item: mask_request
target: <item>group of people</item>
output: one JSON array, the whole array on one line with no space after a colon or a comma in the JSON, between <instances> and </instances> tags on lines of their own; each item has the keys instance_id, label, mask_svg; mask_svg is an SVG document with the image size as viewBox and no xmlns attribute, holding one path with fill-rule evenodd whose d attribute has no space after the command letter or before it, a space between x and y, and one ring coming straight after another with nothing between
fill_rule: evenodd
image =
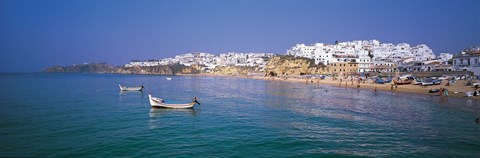
<instances>
[{"instance_id":1,"label":"group of people","mask_svg":"<svg viewBox=\"0 0 480 158\"><path fill-rule=\"evenodd\" d=\"M447 88L443 88L443 87L439 89L439 96L443 97L442 96L448 97L449 93Z\"/></svg>"}]
</instances>

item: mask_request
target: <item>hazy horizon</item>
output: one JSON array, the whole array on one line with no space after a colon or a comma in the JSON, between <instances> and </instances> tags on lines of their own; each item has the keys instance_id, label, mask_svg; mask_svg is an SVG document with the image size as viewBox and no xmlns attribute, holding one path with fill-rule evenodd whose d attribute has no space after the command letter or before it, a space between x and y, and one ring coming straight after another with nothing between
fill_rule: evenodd
<instances>
[{"instance_id":1,"label":"hazy horizon","mask_svg":"<svg viewBox=\"0 0 480 158\"><path fill-rule=\"evenodd\" d=\"M48 0L42 1L2 0L0 4L0 51L2 55L0 72L26 72L39 71L49 66L78 64L88 62L105 62L115 65L122 65L133 59L154 59L170 57L180 54L192 52L205 52L215 54L230 52L264 52L282 54L297 43L311 44L316 42L325 43L376 39L384 43L408 43L412 45L427 44L437 55L444 52L455 53L467 47L480 45L480 15L475 7L480 6L480 1L469 0L459 1L415 1L411 0L387 1L364 0L360 1L347 0L333 1L272 1L268 0L224 1L209 0L163 1L67 1Z\"/></svg>"}]
</instances>

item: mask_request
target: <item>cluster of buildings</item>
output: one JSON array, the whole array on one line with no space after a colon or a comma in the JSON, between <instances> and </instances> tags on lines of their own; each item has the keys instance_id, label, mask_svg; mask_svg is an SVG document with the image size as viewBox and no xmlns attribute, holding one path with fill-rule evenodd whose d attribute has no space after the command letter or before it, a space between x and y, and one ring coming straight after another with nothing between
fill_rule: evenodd
<instances>
[{"instance_id":1,"label":"cluster of buildings","mask_svg":"<svg viewBox=\"0 0 480 158\"><path fill-rule=\"evenodd\" d=\"M455 54L452 58L452 63L453 69L457 70L458 71L470 71L475 73L473 74L479 75L480 73L480 46L476 46L478 47L472 47L464 50L457 54Z\"/></svg>"},{"instance_id":2,"label":"cluster of buildings","mask_svg":"<svg viewBox=\"0 0 480 158\"><path fill-rule=\"evenodd\" d=\"M289 49L286 54L296 56L314 59L316 64L323 64L328 66L330 73L337 74L345 74L371 72L392 72L401 71L405 72L420 71L450 71L454 70L452 66L449 62L453 58L453 54L443 53L436 57L433 52L427 45L423 44L415 46L405 43L394 44L390 43L382 43L377 40L362 41L337 42L333 44L316 43L312 45L298 44Z\"/></svg>"},{"instance_id":3,"label":"cluster of buildings","mask_svg":"<svg viewBox=\"0 0 480 158\"><path fill-rule=\"evenodd\" d=\"M418 72L441 71L472 71L476 74L480 74L480 47L474 47L464 50L460 53L454 55L449 53L441 53L437 57L427 45L423 44L415 46L405 43L394 44L390 43L382 43L377 40L338 42L334 44L317 43L310 45L298 44L287 50L286 54L299 57L304 57L314 59L315 64L322 64L327 66L330 74L347 74L371 72ZM213 69L218 66L253 66L263 68L270 57L275 55L272 53L238 53L230 52L217 55L201 52L197 52L178 55L173 58L167 58L156 60L145 60L147 61L133 60L124 67L145 66L152 66L178 64L189 66L192 65L201 65L206 72Z\"/></svg>"},{"instance_id":4,"label":"cluster of buildings","mask_svg":"<svg viewBox=\"0 0 480 158\"><path fill-rule=\"evenodd\" d=\"M233 53L235 52L224 53L217 55L201 52L196 52L194 53L189 53L185 54L177 55L173 58L166 58L157 60L153 60L155 59L143 61L137 60L133 60L129 63L124 65L126 67L143 66L155 66L162 65L181 64L186 66L197 65L203 65L205 70L211 70L218 66L257 66L263 68L270 57L274 55L273 53Z\"/></svg>"}]
</instances>

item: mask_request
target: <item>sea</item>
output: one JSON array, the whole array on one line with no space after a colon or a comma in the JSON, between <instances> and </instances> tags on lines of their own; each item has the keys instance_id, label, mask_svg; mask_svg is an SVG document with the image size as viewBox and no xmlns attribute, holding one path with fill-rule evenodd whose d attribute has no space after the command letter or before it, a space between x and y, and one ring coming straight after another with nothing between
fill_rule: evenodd
<instances>
[{"instance_id":1,"label":"sea","mask_svg":"<svg viewBox=\"0 0 480 158\"><path fill-rule=\"evenodd\" d=\"M224 77L96 74L39 73L0 73L0 157L7 157L480 157L480 125L475 123L475 119L480 117L480 101L462 98L441 98L437 96L366 90L312 84ZM196 96L201 104L191 109L152 109L148 100L148 94L161 98L167 102L178 103L188 103ZM118 84L129 86L146 86L144 91L120 92ZM169 76L174 80L165 80Z\"/></svg>"}]
</instances>

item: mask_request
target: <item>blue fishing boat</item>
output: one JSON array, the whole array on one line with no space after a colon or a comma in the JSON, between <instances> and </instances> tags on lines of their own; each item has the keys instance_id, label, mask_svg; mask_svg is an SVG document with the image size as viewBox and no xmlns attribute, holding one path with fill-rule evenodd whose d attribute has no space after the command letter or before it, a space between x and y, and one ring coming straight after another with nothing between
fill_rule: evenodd
<instances>
[{"instance_id":1,"label":"blue fishing boat","mask_svg":"<svg viewBox=\"0 0 480 158\"><path fill-rule=\"evenodd\" d=\"M380 84L384 84L385 82L383 79L379 78L378 77L375 81L375 83Z\"/></svg>"}]
</instances>

